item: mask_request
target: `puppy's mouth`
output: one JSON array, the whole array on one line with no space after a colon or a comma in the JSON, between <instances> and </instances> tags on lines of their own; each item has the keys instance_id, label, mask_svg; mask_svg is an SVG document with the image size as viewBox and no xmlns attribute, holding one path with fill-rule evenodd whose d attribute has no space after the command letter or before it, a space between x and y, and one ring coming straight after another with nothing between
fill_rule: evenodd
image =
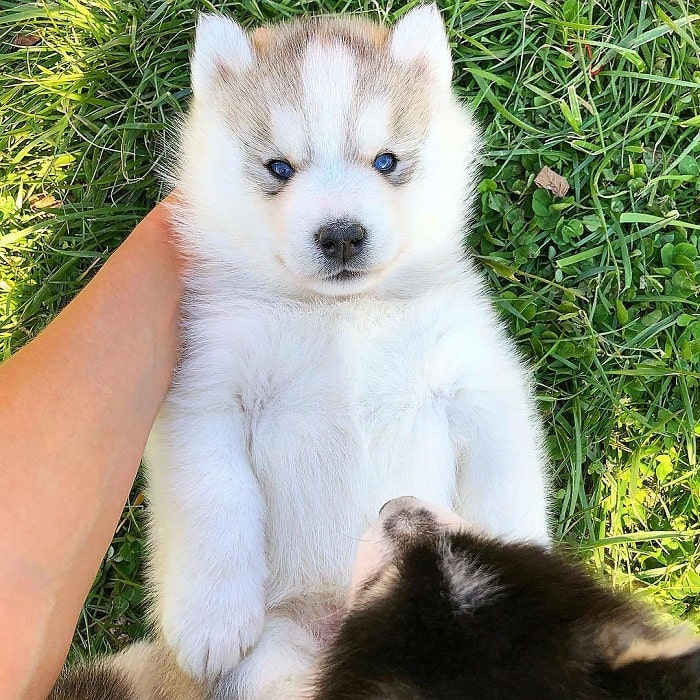
<instances>
[{"instance_id":1,"label":"puppy's mouth","mask_svg":"<svg viewBox=\"0 0 700 700\"><path fill-rule=\"evenodd\" d=\"M323 277L328 281L339 281L337 282L354 280L365 276L367 272L363 270L356 270L345 268L332 272Z\"/></svg>"},{"instance_id":2,"label":"puppy's mouth","mask_svg":"<svg viewBox=\"0 0 700 700\"><path fill-rule=\"evenodd\" d=\"M315 291L323 296L338 297L360 294L368 290L377 279L377 270L372 268L352 267L345 265L332 266L327 264L309 280L309 286Z\"/></svg>"}]
</instances>

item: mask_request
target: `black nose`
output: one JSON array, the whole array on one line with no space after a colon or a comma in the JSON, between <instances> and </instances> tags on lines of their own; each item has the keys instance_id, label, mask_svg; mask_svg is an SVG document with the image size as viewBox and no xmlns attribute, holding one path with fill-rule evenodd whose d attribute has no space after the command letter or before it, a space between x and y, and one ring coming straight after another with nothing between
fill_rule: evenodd
<instances>
[{"instance_id":1,"label":"black nose","mask_svg":"<svg viewBox=\"0 0 700 700\"><path fill-rule=\"evenodd\" d=\"M356 222L336 221L323 226L317 232L316 239L319 246L324 255L330 259L335 259L345 263L360 253L363 249L366 231L362 225Z\"/></svg>"}]
</instances>

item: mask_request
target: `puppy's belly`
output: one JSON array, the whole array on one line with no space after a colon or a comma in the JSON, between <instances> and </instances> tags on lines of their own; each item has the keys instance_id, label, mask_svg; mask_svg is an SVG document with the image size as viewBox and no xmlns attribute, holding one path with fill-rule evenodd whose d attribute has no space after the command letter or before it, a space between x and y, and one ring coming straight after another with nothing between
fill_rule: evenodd
<instances>
[{"instance_id":1,"label":"puppy's belly","mask_svg":"<svg viewBox=\"0 0 700 700\"><path fill-rule=\"evenodd\" d=\"M266 498L267 555L269 571L268 598L270 606L293 600L312 600L335 608L343 602L359 537L371 525L382 505L393 497L410 494L451 509L455 482L455 458L444 403L433 397L395 396L390 405L370 405L361 396L318 390L299 396L298 385L294 397L287 402L283 392L277 392L252 422L250 439L253 467Z\"/></svg>"}]
</instances>

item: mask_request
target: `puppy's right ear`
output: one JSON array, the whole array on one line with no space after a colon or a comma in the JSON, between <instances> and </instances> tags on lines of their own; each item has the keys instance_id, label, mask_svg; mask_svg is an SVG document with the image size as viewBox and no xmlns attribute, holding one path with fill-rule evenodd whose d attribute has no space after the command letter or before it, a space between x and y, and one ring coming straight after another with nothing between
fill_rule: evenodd
<instances>
[{"instance_id":1,"label":"puppy's right ear","mask_svg":"<svg viewBox=\"0 0 700 700\"><path fill-rule=\"evenodd\" d=\"M220 81L243 71L253 63L253 48L248 34L238 23L231 19L217 14L205 13L200 15L197 23L194 52L191 61L191 82L195 95L203 95Z\"/></svg>"}]
</instances>

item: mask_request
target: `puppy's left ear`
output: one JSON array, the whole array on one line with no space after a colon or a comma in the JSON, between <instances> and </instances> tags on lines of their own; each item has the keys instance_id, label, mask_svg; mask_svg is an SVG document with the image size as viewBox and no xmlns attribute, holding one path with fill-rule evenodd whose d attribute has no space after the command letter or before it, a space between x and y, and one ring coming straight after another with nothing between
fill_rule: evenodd
<instances>
[{"instance_id":1,"label":"puppy's left ear","mask_svg":"<svg viewBox=\"0 0 700 700\"><path fill-rule=\"evenodd\" d=\"M440 15L436 4L418 5L397 22L391 33L390 46L391 55L397 62L407 64L420 60L425 61L441 87L449 87L452 77L452 61L445 26Z\"/></svg>"}]
</instances>

